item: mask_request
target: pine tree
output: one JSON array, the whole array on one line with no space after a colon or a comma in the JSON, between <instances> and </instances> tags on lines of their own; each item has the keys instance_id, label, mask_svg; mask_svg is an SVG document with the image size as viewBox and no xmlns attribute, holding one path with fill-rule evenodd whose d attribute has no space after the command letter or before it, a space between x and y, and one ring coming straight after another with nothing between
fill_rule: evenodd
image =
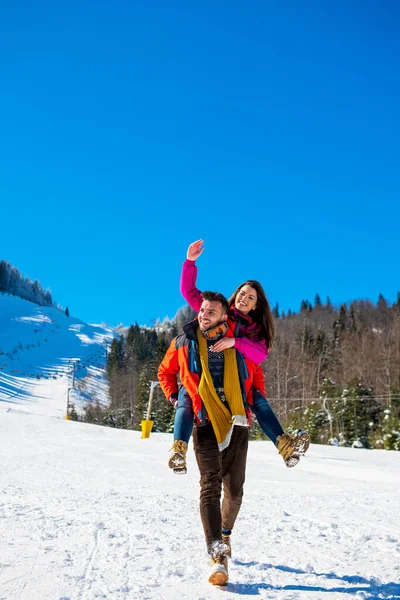
<instances>
[{"instance_id":1,"label":"pine tree","mask_svg":"<svg viewBox=\"0 0 400 600\"><path fill-rule=\"evenodd\" d=\"M185 324L192 320L196 317L196 312L188 305L178 310L175 319L175 323L177 330L178 334L182 333L182 329Z\"/></svg>"},{"instance_id":2,"label":"pine tree","mask_svg":"<svg viewBox=\"0 0 400 600\"><path fill-rule=\"evenodd\" d=\"M319 294L317 293L315 294L314 305L316 307L321 307L322 305L321 299Z\"/></svg>"},{"instance_id":3,"label":"pine tree","mask_svg":"<svg viewBox=\"0 0 400 600\"><path fill-rule=\"evenodd\" d=\"M7 291L14 296L18 294L20 287L21 280L21 276L19 272L15 267L10 267L9 271L8 290Z\"/></svg>"},{"instance_id":4,"label":"pine tree","mask_svg":"<svg viewBox=\"0 0 400 600\"><path fill-rule=\"evenodd\" d=\"M377 308L380 316L379 321L379 327L386 330L390 326L391 314L387 300L383 296L382 294L379 294L377 305Z\"/></svg>"},{"instance_id":5,"label":"pine tree","mask_svg":"<svg viewBox=\"0 0 400 600\"><path fill-rule=\"evenodd\" d=\"M107 372L109 377L121 368L123 364L124 358L124 348L123 335L119 339L113 338L110 349L107 358Z\"/></svg>"},{"instance_id":6,"label":"pine tree","mask_svg":"<svg viewBox=\"0 0 400 600\"><path fill-rule=\"evenodd\" d=\"M301 427L304 427L309 434L312 443L327 443L329 439L329 418L326 412L313 400L306 408L303 413L303 418L301 421ZM294 427L298 429L298 426Z\"/></svg>"},{"instance_id":7,"label":"pine tree","mask_svg":"<svg viewBox=\"0 0 400 600\"><path fill-rule=\"evenodd\" d=\"M272 310L272 312L273 316L277 319L279 319L279 305L277 301L275 305L275 306Z\"/></svg>"},{"instance_id":8,"label":"pine tree","mask_svg":"<svg viewBox=\"0 0 400 600\"><path fill-rule=\"evenodd\" d=\"M65 310L65 314L67 318L68 317L69 319L70 313L69 315L69 310L68 305Z\"/></svg>"},{"instance_id":9,"label":"pine tree","mask_svg":"<svg viewBox=\"0 0 400 600\"><path fill-rule=\"evenodd\" d=\"M33 299L35 303L41 302L40 301L40 291L41 287L38 281L36 279L32 284L32 289Z\"/></svg>"},{"instance_id":10,"label":"pine tree","mask_svg":"<svg viewBox=\"0 0 400 600\"><path fill-rule=\"evenodd\" d=\"M332 406L332 412L334 416L334 421L338 430L342 445L351 445L355 442L361 442L363 446L369 448L370 444L369 439L374 429L378 424L381 411L372 389L364 385L357 379L350 380L343 391L340 399L335 400Z\"/></svg>"},{"instance_id":11,"label":"pine tree","mask_svg":"<svg viewBox=\"0 0 400 600\"><path fill-rule=\"evenodd\" d=\"M388 308L388 304L386 300L380 292L378 299L377 306L379 311L384 312L386 312Z\"/></svg>"},{"instance_id":12,"label":"pine tree","mask_svg":"<svg viewBox=\"0 0 400 600\"><path fill-rule=\"evenodd\" d=\"M71 403L69 409L69 416L70 420L74 421L78 421L79 419L75 406L75 404Z\"/></svg>"},{"instance_id":13,"label":"pine tree","mask_svg":"<svg viewBox=\"0 0 400 600\"><path fill-rule=\"evenodd\" d=\"M136 323L130 326L128 332L126 340L126 354L128 358L132 356L137 354L138 349L140 342L140 338L141 334L139 325Z\"/></svg>"},{"instance_id":14,"label":"pine tree","mask_svg":"<svg viewBox=\"0 0 400 600\"><path fill-rule=\"evenodd\" d=\"M303 299L301 303L300 310L301 313L308 311L308 301L307 301Z\"/></svg>"},{"instance_id":15,"label":"pine tree","mask_svg":"<svg viewBox=\"0 0 400 600\"><path fill-rule=\"evenodd\" d=\"M0 263L0 292L7 292L8 290L8 264L3 259Z\"/></svg>"},{"instance_id":16,"label":"pine tree","mask_svg":"<svg viewBox=\"0 0 400 600\"><path fill-rule=\"evenodd\" d=\"M349 323L349 331L353 333L356 333L358 328L357 325L356 315L355 313L354 304L353 302L350 308Z\"/></svg>"},{"instance_id":17,"label":"pine tree","mask_svg":"<svg viewBox=\"0 0 400 600\"><path fill-rule=\"evenodd\" d=\"M347 319L347 308L345 304L342 304L339 311L339 317L338 319L339 323L339 327L342 331L346 331Z\"/></svg>"}]
</instances>

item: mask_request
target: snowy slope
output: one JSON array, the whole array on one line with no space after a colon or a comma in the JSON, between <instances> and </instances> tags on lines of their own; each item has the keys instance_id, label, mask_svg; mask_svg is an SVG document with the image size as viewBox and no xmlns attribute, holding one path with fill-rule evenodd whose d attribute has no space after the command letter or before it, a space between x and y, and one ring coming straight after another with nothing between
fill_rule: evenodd
<instances>
[{"instance_id":1,"label":"snowy slope","mask_svg":"<svg viewBox=\"0 0 400 600\"><path fill-rule=\"evenodd\" d=\"M47 386L40 385L40 381L52 379L58 382L57 389L63 391L64 402L62 409L65 413L68 387L72 387L73 378L72 374L75 367L75 384L70 393L70 399L81 411L86 401L98 400L103 403L107 401L107 387L105 377L106 343L109 345L115 333L111 329L103 326L90 325L74 317L67 318L64 312L54 308L42 307L17 297L0 294L0 402L25 405L26 399L32 411L40 399L41 390ZM43 413L44 407L43 402L38 409Z\"/></svg>"},{"instance_id":2,"label":"snowy slope","mask_svg":"<svg viewBox=\"0 0 400 600\"><path fill-rule=\"evenodd\" d=\"M0 404L0 600L180 600L185 597L191 600L254 598L288 600L400 598L400 516L399 489L400 453L314 446L295 469L287 469L270 442L251 442L243 506L232 537L233 557L230 563L230 583L225 591L213 588L207 582L209 568L198 511L199 477L191 447L189 451L189 470L187 476L176 477L165 466L172 435L155 433L147 440L140 439L140 433L111 429L62 419L65 396L60 381L51 379L32 382L35 387L25 389L25 393Z\"/></svg>"}]
</instances>

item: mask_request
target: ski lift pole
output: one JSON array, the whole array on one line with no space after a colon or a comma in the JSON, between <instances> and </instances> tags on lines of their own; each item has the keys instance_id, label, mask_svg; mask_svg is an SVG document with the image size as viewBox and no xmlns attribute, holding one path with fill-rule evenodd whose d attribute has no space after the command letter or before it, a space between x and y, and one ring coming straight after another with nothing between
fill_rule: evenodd
<instances>
[{"instance_id":1,"label":"ski lift pole","mask_svg":"<svg viewBox=\"0 0 400 600\"><path fill-rule=\"evenodd\" d=\"M70 420L70 400L69 400L71 388L72 389L74 388L68 387L67 392L67 407L66 420Z\"/></svg>"},{"instance_id":2,"label":"ski lift pole","mask_svg":"<svg viewBox=\"0 0 400 600\"><path fill-rule=\"evenodd\" d=\"M71 371L72 379L72 383L70 387L68 387L67 392L67 409L66 420L70 420L70 402L69 397L70 399L70 391L75 388L75 373L76 365L75 360L77 359L72 359L72 362L73 366Z\"/></svg>"},{"instance_id":3,"label":"ski lift pole","mask_svg":"<svg viewBox=\"0 0 400 600\"><path fill-rule=\"evenodd\" d=\"M150 419L151 413L153 400L154 390L157 385L159 385L159 382L151 381L150 384L150 390L148 406L147 412L146 419L141 421L142 429L142 439L150 437L151 430L154 423L155 422Z\"/></svg>"}]
</instances>

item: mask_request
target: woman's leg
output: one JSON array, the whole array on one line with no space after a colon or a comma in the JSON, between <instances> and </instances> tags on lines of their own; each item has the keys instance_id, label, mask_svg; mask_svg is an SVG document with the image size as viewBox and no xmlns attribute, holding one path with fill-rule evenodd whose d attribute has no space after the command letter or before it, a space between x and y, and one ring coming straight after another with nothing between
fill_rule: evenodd
<instances>
[{"instance_id":1,"label":"woman's leg","mask_svg":"<svg viewBox=\"0 0 400 600\"><path fill-rule=\"evenodd\" d=\"M284 431L279 421L268 402L258 390L253 391L253 405L249 406L255 415L262 430L270 439L277 446L277 437L283 434Z\"/></svg>"},{"instance_id":2,"label":"woman's leg","mask_svg":"<svg viewBox=\"0 0 400 600\"><path fill-rule=\"evenodd\" d=\"M302 431L298 431L296 435L286 434L269 404L259 391L255 390L253 393L253 405L251 408L257 419L263 432L268 436L275 445L285 462L286 466L291 467L295 466L308 449L310 441L309 433Z\"/></svg>"},{"instance_id":3,"label":"woman's leg","mask_svg":"<svg viewBox=\"0 0 400 600\"><path fill-rule=\"evenodd\" d=\"M193 428L194 414L192 400L183 385L180 389L178 397L178 404L175 415L174 424L174 441L181 440L187 443L189 442Z\"/></svg>"}]
</instances>

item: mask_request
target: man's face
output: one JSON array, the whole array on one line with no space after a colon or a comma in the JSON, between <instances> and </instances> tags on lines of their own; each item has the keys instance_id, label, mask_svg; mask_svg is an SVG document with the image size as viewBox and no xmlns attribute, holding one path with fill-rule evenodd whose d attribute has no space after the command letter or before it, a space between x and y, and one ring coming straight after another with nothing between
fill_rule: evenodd
<instances>
[{"instance_id":1,"label":"man's face","mask_svg":"<svg viewBox=\"0 0 400 600\"><path fill-rule=\"evenodd\" d=\"M223 311L221 302L216 301L212 301L204 300L201 305L200 310L198 316L199 326L201 331L205 331L227 320L227 315Z\"/></svg>"}]
</instances>

